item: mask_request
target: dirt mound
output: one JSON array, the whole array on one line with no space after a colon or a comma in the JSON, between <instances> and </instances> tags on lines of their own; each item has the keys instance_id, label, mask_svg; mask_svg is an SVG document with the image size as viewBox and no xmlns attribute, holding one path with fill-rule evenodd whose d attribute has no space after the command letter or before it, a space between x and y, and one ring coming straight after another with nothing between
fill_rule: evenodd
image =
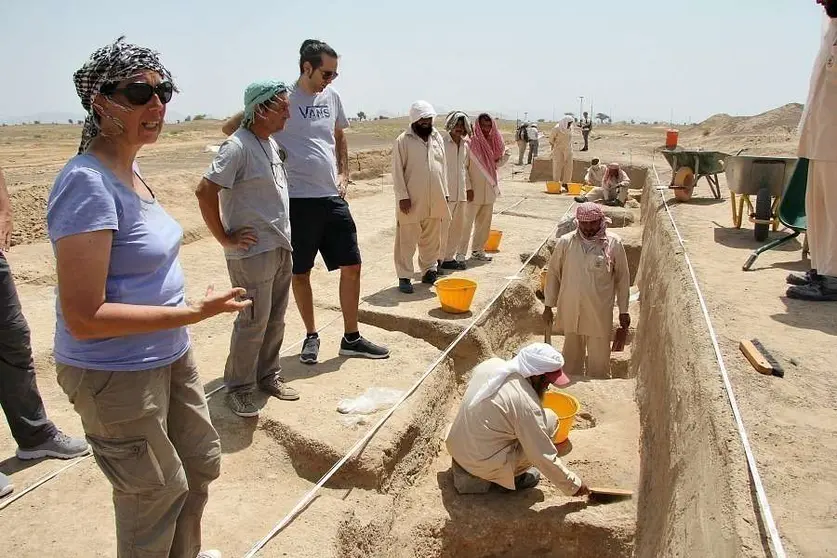
<instances>
[{"instance_id":1,"label":"dirt mound","mask_svg":"<svg viewBox=\"0 0 837 558\"><path fill-rule=\"evenodd\" d=\"M717 114L700 123L698 127L713 136L730 135L769 135L793 132L799 124L804 106L798 103L791 103L778 108L753 116L731 116L727 114Z\"/></svg>"}]
</instances>

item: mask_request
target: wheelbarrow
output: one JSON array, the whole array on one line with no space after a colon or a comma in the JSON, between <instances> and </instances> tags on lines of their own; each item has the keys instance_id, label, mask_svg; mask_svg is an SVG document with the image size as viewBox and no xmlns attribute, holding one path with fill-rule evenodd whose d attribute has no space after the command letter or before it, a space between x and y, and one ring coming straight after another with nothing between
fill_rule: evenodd
<instances>
[{"instance_id":1,"label":"wheelbarrow","mask_svg":"<svg viewBox=\"0 0 837 558\"><path fill-rule=\"evenodd\" d=\"M785 189L779 205L778 216L780 222L791 231L791 233L767 244L754 251L743 266L743 271L748 271L755 262L759 255L767 251L778 247L796 238L803 233L807 233L807 218L805 202L807 187L807 179L809 164L809 159L800 158L796 166L792 176ZM803 260L808 256L809 248L806 234L802 250Z\"/></svg>"},{"instance_id":2,"label":"wheelbarrow","mask_svg":"<svg viewBox=\"0 0 837 558\"><path fill-rule=\"evenodd\" d=\"M727 183L731 193L731 201L734 227L741 228L746 204L749 219L754 225L754 236L756 241L762 242L767 239L771 227L775 233L780 223L777 213L785 186L789 183L797 163L797 159L788 157L752 156L738 155L726 159L726 173ZM755 195L755 206L750 197Z\"/></svg>"},{"instance_id":3,"label":"wheelbarrow","mask_svg":"<svg viewBox=\"0 0 837 558\"><path fill-rule=\"evenodd\" d=\"M662 150L662 154L672 169L672 180L669 188L674 189L676 198L680 201L688 201L701 178L705 178L715 199L721 199L721 194L718 175L725 171L725 161L730 154L716 151L688 150L677 148L672 150Z\"/></svg>"}]
</instances>

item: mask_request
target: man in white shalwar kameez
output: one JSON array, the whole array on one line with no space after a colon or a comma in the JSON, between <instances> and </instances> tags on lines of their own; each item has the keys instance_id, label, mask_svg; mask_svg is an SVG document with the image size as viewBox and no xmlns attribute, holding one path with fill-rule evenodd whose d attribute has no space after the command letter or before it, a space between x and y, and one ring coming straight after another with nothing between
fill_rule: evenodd
<instances>
[{"instance_id":1,"label":"man in white shalwar kameez","mask_svg":"<svg viewBox=\"0 0 837 558\"><path fill-rule=\"evenodd\" d=\"M582 374L585 368L588 376L602 378L609 376L614 299L618 303L620 327L627 329L632 321L628 312L630 276L625 250L619 237L607 229L607 221L600 206L591 201L579 205L576 212L577 230L559 238L549 262L546 282L544 320L551 324L554 317L553 308L557 309L557 323L565 338L563 353L566 363L565 370L569 375Z\"/></svg>"},{"instance_id":2,"label":"man in white shalwar kameez","mask_svg":"<svg viewBox=\"0 0 837 558\"><path fill-rule=\"evenodd\" d=\"M459 253L458 248L466 242L465 229L467 218L467 202L473 200L474 195L467 170L467 164L470 152L469 140L465 139L473 133L468 115L460 111L453 111L448 116L445 123L446 131L443 135L446 153L448 200L448 208L451 216L450 220L442 220L441 250L441 269L462 270L466 269L466 257L467 247Z\"/></svg>"},{"instance_id":3,"label":"man in white shalwar kameez","mask_svg":"<svg viewBox=\"0 0 837 558\"><path fill-rule=\"evenodd\" d=\"M798 156L810 160L806 196L807 237L810 248L811 270L805 274L790 274L786 281L791 285L787 290L787 297L815 301L837 301L837 0L816 0L826 11L821 47L814 66L810 84L809 98L806 104L800 127L801 133Z\"/></svg>"},{"instance_id":4,"label":"man in white shalwar kameez","mask_svg":"<svg viewBox=\"0 0 837 558\"><path fill-rule=\"evenodd\" d=\"M399 290L407 295L414 292L411 281L414 272L413 258L418 246L419 263L423 283L432 284L437 280L438 260L441 249L441 231L443 218L449 220L446 159L444 141L441 135L432 125L436 114L432 106L425 101L417 101L410 109L411 126L396 139L392 152L393 177L397 219L394 252L394 262L399 281Z\"/></svg>"},{"instance_id":5,"label":"man in white shalwar kameez","mask_svg":"<svg viewBox=\"0 0 837 558\"><path fill-rule=\"evenodd\" d=\"M572 132L573 118L567 116L558 121L552 131L549 139L552 149L553 173L552 177L553 181L559 182L565 186L572 181L573 164L572 143Z\"/></svg>"},{"instance_id":6,"label":"man in white shalwar kameez","mask_svg":"<svg viewBox=\"0 0 837 558\"><path fill-rule=\"evenodd\" d=\"M501 195L498 169L508 162L511 152L507 149L494 119L486 113L482 113L478 117L469 148L469 156L467 164L468 176L474 194L472 199L468 201L467 213L465 226L466 230L457 253L466 253L470 241L473 260L490 262L493 258L485 253L484 246L489 237L493 215L493 207L496 199Z\"/></svg>"}]
</instances>

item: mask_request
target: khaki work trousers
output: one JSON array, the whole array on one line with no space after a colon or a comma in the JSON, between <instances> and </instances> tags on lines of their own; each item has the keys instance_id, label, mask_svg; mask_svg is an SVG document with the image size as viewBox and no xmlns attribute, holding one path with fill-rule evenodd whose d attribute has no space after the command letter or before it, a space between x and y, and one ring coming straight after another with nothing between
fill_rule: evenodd
<instances>
[{"instance_id":1,"label":"khaki work trousers","mask_svg":"<svg viewBox=\"0 0 837 558\"><path fill-rule=\"evenodd\" d=\"M452 460L452 469L454 485L459 494L478 494L487 493L494 483L488 480L483 479L473 475L460 466L455 460ZM515 477L525 472L532 467L532 461L528 458L519 444L515 443L510 450L515 454L512 459L515 464ZM551 439L554 438L558 428L558 419L556 414L550 409L544 409L546 427Z\"/></svg>"},{"instance_id":2,"label":"khaki work trousers","mask_svg":"<svg viewBox=\"0 0 837 558\"><path fill-rule=\"evenodd\" d=\"M442 218L429 218L420 220L420 223L396 224L396 230L394 252L394 259L396 271L398 278L412 278L414 271L413 259L418 246L420 272L425 273L430 270L437 270L441 247Z\"/></svg>"},{"instance_id":3,"label":"khaki work trousers","mask_svg":"<svg viewBox=\"0 0 837 558\"><path fill-rule=\"evenodd\" d=\"M553 150L552 154L553 168L553 181L564 183L564 184L572 182L573 166L573 155L571 147L566 149Z\"/></svg>"},{"instance_id":4,"label":"khaki work trousers","mask_svg":"<svg viewBox=\"0 0 837 558\"><path fill-rule=\"evenodd\" d=\"M221 448L218 434L211 424L204 391L190 350L186 355L168 366L143 371L113 372L84 369L57 364L58 381L79 415L96 461L113 488L118 558L194 558L201 549L201 517L208 498L208 485L220 475Z\"/></svg>"},{"instance_id":5,"label":"khaki work trousers","mask_svg":"<svg viewBox=\"0 0 837 558\"><path fill-rule=\"evenodd\" d=\"M257 384L281 373L280 353L285 331L285 315L288 304L292 277L292 252L281 247L242 259L226 260L232 286L246 288L246 296L252 300L252 305L239 313L235 321L231 337L229 354L224 373L224 380L228 392L254 390Z\"/></svg>"},{"instance_id":6,"label":"khaki work trousers","mask_svg":"<svg viewBox=\"0 0 837 558\"><path fill-rule=\"evenodd\" d=\"M611 345L609 337L593 337L574 334L566 334L562 353L565 360L564 370L569 377L584 375L594 378L608 378L610 374L610 363Z\"/></svg>"},{"instance_id":7,"label":"khaki work trousers","mask_svg":"<svg viewBox=\"0 0 837 558\"><path fill-rule=\"evenodd\" d=\"M465 229L468 203L465 201L452 201L447 203L451 216L451 220L443 220L441 224L441 246L442 252L441 259L444 261L450 261L455 259L459 261L464 261L467 251L467 245L465 250L460 251L459 248L463 242L463 238L465 235Z\"/></svg>"},{"instance_id":8,"label":"khaki work trousers","mask_svg":"<svg viewBox=\"0 0 837 558\"><path fill-rule=\"evenodd\" d=\"M527 146L527 142L524 140L517 141L518 153L519 157L518 158L518 165L523 165L523 161Z\"/></svg>"},{"instance_id":9,"label":"khaki work trousers","mask_svg":"<svg viewBox=\"0 0 837 558\"><path fill-rule=\"evenodd\" d=\"M463 254L467 254L469 241L471 245L472 252L484 252L484 246L488 239L490 233L493 215L493 204L481 204L467 203L466 227L457 252ZM473 230L473 240L471 239L472 235Z\"/></svg>"},{"instance_id":10,"label":"khaki work trousers","mask_svg":"<svg viewBox=\"0 0 837 558\"><path fill-rule=\"evenodd\" d=\"M819 274L832 277L837 277L837 162L811 161L809 170L806 195L807 237L810 248L811 268L816 269Z\"/></svg>"}]
</instances>

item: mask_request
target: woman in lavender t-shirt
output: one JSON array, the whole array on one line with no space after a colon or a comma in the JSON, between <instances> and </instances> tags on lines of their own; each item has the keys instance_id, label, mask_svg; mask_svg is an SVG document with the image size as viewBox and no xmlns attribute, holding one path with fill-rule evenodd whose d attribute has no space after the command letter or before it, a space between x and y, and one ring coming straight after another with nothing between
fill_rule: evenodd
<instances>
[{"instance_id":1,"label":"woman in lavender t-shirt","mask_svg":"<svg viewBox=\"0 0 837 558\"><path fill-rule=\"evenodd\" d=\"M140 147L156 142L164 121L165 107L176 88L154 52L120 40L97 51L74 76L75 86L88 115L78 156L70 160L56 179L47 208L48 231L57 259L58 290L55 353L59 382L80 416L97 462L112 485L116 519L118 556L218 556L200 549L200 522L210 483L220 471L220 442L210 420L203 389L191 353L187 326L220 313L237 312L248 304L236 300L243 288L212 294L193 307L185 304L183 274L178 257L183 230L162 208L134 162Z\"/></svg>"}]
</instances>

